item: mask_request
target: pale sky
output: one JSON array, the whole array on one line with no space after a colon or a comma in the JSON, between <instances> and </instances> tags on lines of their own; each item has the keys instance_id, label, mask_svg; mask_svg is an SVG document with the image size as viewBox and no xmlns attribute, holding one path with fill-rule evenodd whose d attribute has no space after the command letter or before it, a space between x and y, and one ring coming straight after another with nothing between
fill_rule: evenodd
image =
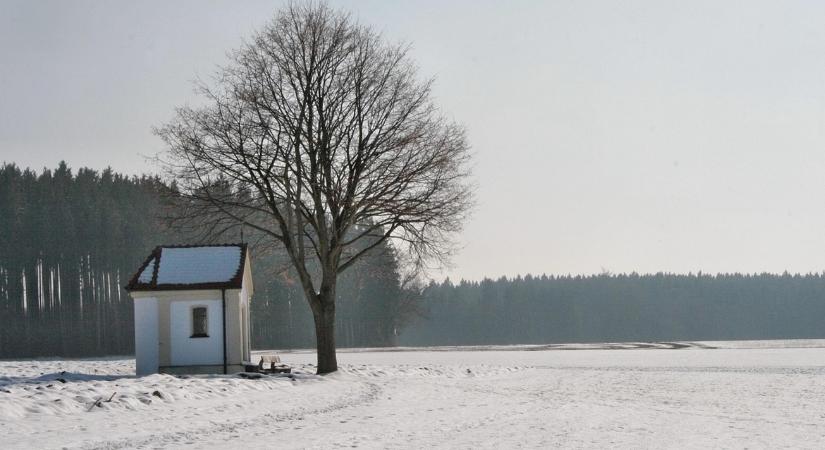
<instances>
[{"instance_id":1,"label":"pale sky","mask_svg":"<svg viewBox=\"0 0 825 450\"><path fill-rule=\"evenodd\" d=\"M447 114L466 125L474 153L478 206L461 239L462 249L448 274L452 279L536 273L658 272L822 272L825 265L825 2L757 1L572 1L417 1L331 1L383 32L388 39L408 41L423 77L436 76L435 98ZM64 159L73 167L113 168L127 174L158 171L143 157L164 150L150 128L171 118L174 107L193 100L191 79L209 76L231 50L274 15L281 1L0 1L0 160L40 169Z\"/></svg>"}]
</instances>

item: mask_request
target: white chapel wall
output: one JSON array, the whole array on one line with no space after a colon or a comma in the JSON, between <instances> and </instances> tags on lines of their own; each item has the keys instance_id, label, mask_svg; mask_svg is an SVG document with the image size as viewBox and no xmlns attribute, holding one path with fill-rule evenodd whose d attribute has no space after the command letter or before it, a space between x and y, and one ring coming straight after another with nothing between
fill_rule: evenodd
<instances>
[{"instance_id":1,"label":"white chapel wall","mask_svg":"<svg viewBox=\"0 0 825 450\"><path fill-rule=\"evenodd\" d=\"M158 369L158 299L150 297L143 297L134 301L135 343L136 365L136 375L141 376L156 373Z\"/></svg>"},{"instance_id":2,"label":"white chapel wall","mask_svg":"<svg viewBox=\"0 0 825 450\"><path fill-rule=\"evenodd\" d=\"M170 318L171 366L198 365L218 365L223 364L223 342L222 303L219 299L172 301L170 307ZM208 337L192 338L192 308L201 306L206 306L208 319L207 331Z\"/></svg>"}]
</instances>

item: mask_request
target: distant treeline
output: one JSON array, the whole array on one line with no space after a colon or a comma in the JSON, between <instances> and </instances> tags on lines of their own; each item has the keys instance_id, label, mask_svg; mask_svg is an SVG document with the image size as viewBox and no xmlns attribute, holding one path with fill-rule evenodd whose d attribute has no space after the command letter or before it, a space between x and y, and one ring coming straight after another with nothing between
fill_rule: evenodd
<instances>
[{"instance_id":1,"label":"distant treeline","mask_svg":"<svg viewBox=\"0 0 825 450\"><path fill-rule=\"evenodd\" d=\"M495 280L432 283L422 291L405 285L393 248L383 245L343 274L338 290L337 335L338 346L514 344L566 342L808 338L825 337L825 275L741 275L676 275L672 274L502 278ZM74 173L62 162L56 169L37 172L7 164L0 166L0 358L43 356L84 356L132 353L134 336L132 302L122 287L155 245L197 242L167 227L161 217L168 204L163 197L170 190L155 176L128 177L106 170L81 169ZM296 279L276 256L252 246L255 293L252 304L253 348L313 348L314 328L311 314Z\"/></svg>"},{"instance_id":2,"label":"distant treeline","mask_svg":"<svg viewBox=\"0 0 825 450\"><path fill-rule=\"evenodd\" d=\"M84 356L132 353L134 344L132 301L122 287L152 249L159 244L198 243L166 226L162 218L165 204L163 195L170 191L158 178L150 176L125 176L108 169L101 172L83 168L74 173L64 162L54 170L44 170L39 173L10 164L0 165L0 358L43 356ZM394 344L399 328L409 320L414 309L409 306L415 299L415 291L402 288L398 265L391 248L385 245L379 247L345 273L338 290L338 341L341 346L381 346ZM276 257L251 248L255 291L252 306L253 348L314 347L314 327L311 313L296 280Z\"/></svg>"},{"instance_id":3,"label":"distant treeline","mask_svg":"<svg viewBox=\"0 0 825 450\"><path fill-rule=\"evenodd\" d=\"M423 308L426 318L404 332L399 340L402 345L528 344L570 342L771 339L825 338L825 275L726 274L722 275L693 274L683 275L659 273L651 275L539 276L531 276L474 282L430 284L423 293Z\"/></svg>"},{"instance_id":4,"label":"distant treeline","mask_svg":"<svg viewBox=\"0 0 825 450\"><path fill-rule=\"evenodd\" d=\"M122 288L145 254L156 242L168 239L166 231L151 219L152 212L159 209L160 180L152 177L127 177L108 170L99 172L83 168L74 173L62 162L57 169L38 173L8 165L0 166L0 325L0 357L51 355L79 356L84 355L129 353L133 347L133 316L131 302Z\"/></svg>"}]
</instances>

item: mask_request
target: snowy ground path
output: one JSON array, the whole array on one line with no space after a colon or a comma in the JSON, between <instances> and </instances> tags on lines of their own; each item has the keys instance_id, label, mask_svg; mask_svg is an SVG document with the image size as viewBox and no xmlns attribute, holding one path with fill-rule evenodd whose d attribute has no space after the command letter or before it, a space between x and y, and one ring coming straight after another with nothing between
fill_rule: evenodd
<instances>
[{"instance_id":1,"label":"snowy ground path","mask_svg":"<svg viewBox=\"0 0 825 450\"><path fill-rule=\"evenodd\" d=\"M284 360L295 365L300 373L294 377L267 377L256 381L224 376L179 378L163 375L138 378L129 375L134 361L120 359L96 360L0 361L0 448L220 448L233 447L274 448L545 448L549 447L586 448L823 448L825 439L825 341L769 341L746 343L711 343L670 345L626 344L619 346L565 346L564 352L535 346L476 348L472 351L448 348L396 351L357 351L340 353L341 372L324 378L309 374L314 353L283 353Z\"/></svg>"}]
</instances>

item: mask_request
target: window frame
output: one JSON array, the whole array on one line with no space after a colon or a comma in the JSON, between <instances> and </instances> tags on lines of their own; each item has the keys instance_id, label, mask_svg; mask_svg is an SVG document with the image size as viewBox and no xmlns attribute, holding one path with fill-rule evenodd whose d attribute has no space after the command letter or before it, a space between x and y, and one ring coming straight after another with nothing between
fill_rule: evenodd
<instances>
[{"instance_id":1,"label":"window frame","mask_svg":"<svg viewBox=\"0 0 825 450\"><path fill-rule=\"evenodd\" d=\"M209 338L209 309L207 305L194 305L190 307L190 338ZM196 311L202 309L204 310L203 327L204 328L203 333L196 333L196 319L195 315Z\"/></svg>"}]
</instances>

